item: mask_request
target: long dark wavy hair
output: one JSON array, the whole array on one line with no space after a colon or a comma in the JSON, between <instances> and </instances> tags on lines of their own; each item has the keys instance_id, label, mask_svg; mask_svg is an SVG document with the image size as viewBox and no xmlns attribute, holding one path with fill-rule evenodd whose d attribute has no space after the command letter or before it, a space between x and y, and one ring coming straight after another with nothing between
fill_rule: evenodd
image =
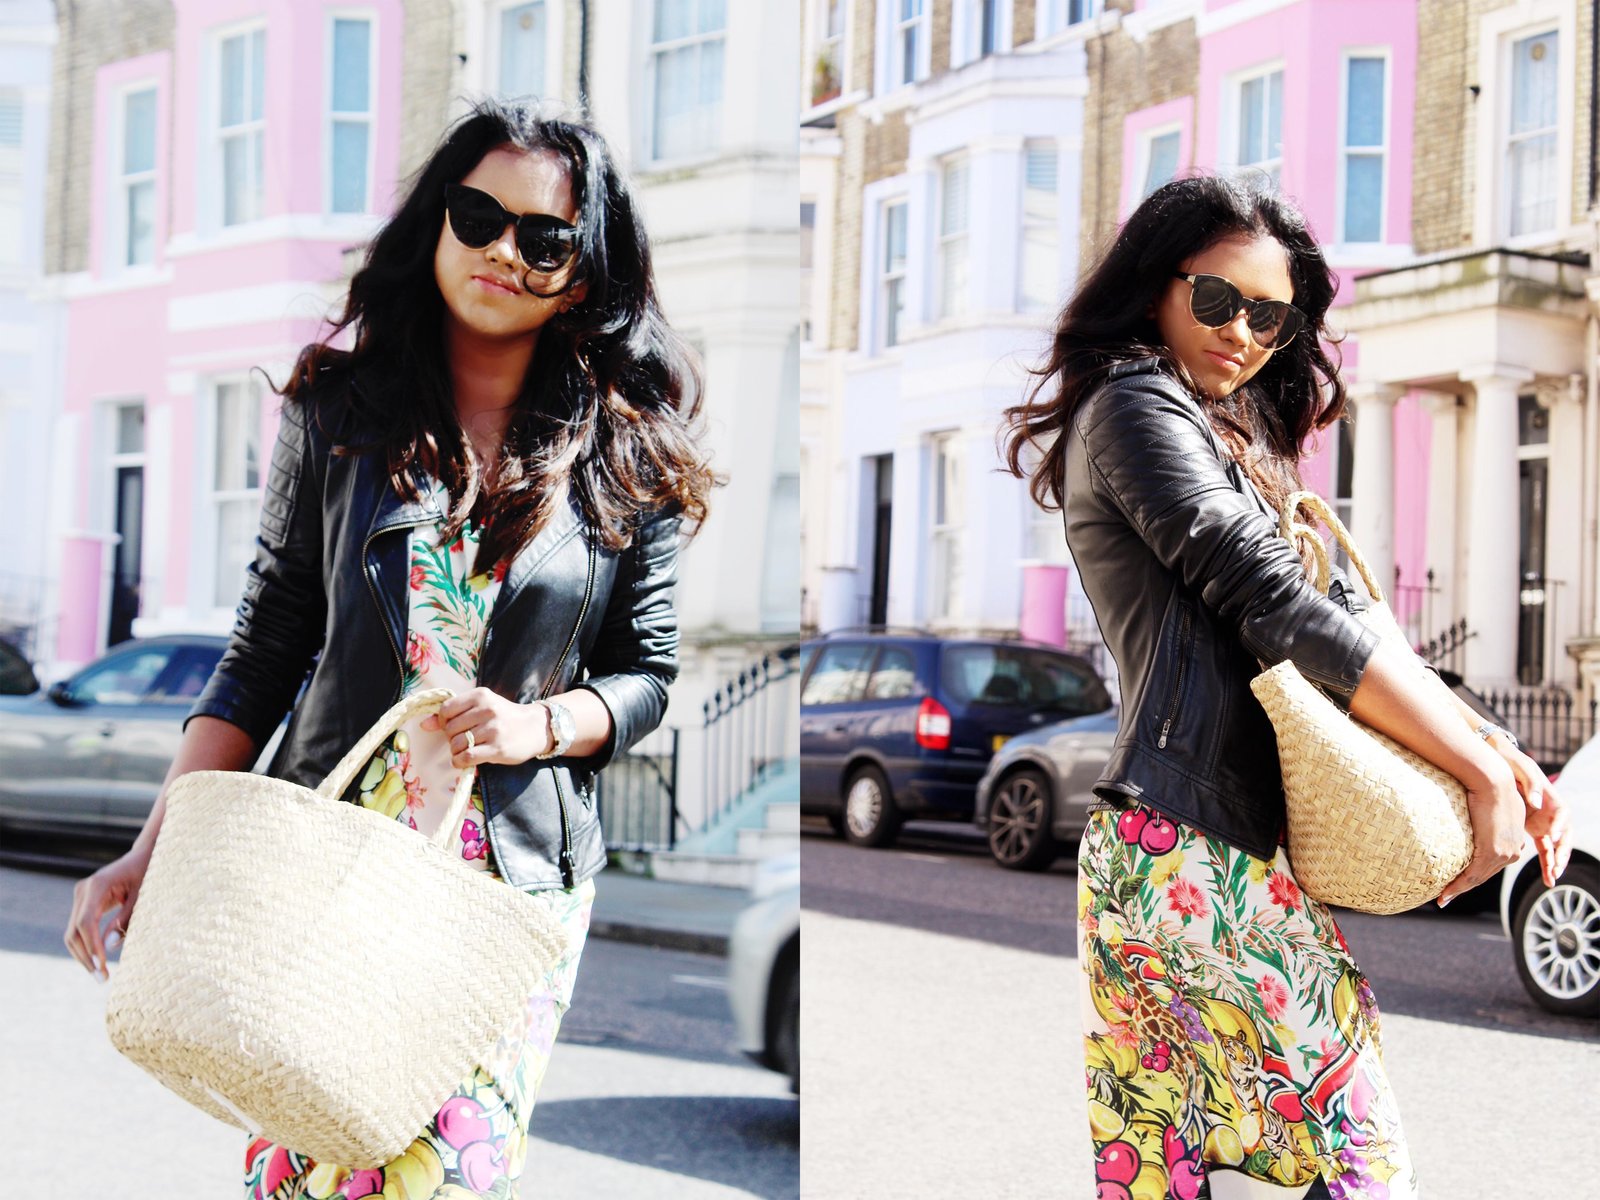
<instances>
[{"instance_id":1,"label":"long dark wavy hair","mask_svg":"<svg viewBox=\"0 0 1600 1200\"><path fill-rule=\"evenodd\" d=\"M484 99L457 121L412 180L404 200L373 240L326 337L303 348L281 394L292 401L308 399L327 375L359 371L362 387L342 389L369 441L339 447L340 454L382 453L392 487L406 499L418 500L424 475L441 481L451 495L443 541L452 541L469 520L484 530L477 561L492 564L522 549L549 521L570 489L604 544L615 550L630 544L636 516L664 507L681 513L690 531L703 522L715 477L699 441L700 378L693 351L668 325L658 305L647 236L630 188L601 135L584 120L543 114L530 105ZM503 443L501 466L492 481L485 480L456 417L445 339L445 305L434 274L435 249L445 220L445 184L462 180L490 151L502 147L554 154L564 164L577 211L577 249L567 290L587 283L585 298L543 326ZM355 335L348 349L332 344L349 329Z\"/></svg>"},{"instance_id":2,"label":"long dark wavy hair","mask_svg":"<svg viewBox=\"0 0 1600 1200\"><path fill-rule=\"evenodd\" d=\"M1104 382L1111 366L1156 354L1189 389L1236 460L1277 509L1301 485L1298 463L1303 443L1314 432L1335 423L1345 412L1347 396L1327 347L1336 344L1324 323L1338 286L1302 213L1258 172L1234 178L1198 175L1169 182L1145 199L1122 226L1110 248L1070 298L1057 321L1050 350L1024 403L1006 409L1005 463L1014 475L1029 477L1032 498L1047 510L1060 509L1066 488L1064 434L1079 403ZM1161 340L1151 311L1183 263L1225 238L1268 235L1285 248L1295 304L1308 322L1289 345L1274 352L1253 378L1221 401L1208 399Z\"/></svg>"}]
</instances>

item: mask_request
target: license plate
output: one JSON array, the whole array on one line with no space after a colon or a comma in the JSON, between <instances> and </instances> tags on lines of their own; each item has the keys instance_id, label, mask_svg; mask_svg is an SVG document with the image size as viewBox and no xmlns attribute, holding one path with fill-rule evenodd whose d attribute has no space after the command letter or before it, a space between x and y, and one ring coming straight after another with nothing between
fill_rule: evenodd
<instances>
[{"instance_id":1,"label":"license plate","mask_svg":"<svg viewBox=\"0 0 1600 1200\"><path fill-rule=\"evenodd\" d=\"M1009 735L1001 734L996 734L992 736L992 752L998 752L1009 739Z\"/></svg>"}]
</instances>

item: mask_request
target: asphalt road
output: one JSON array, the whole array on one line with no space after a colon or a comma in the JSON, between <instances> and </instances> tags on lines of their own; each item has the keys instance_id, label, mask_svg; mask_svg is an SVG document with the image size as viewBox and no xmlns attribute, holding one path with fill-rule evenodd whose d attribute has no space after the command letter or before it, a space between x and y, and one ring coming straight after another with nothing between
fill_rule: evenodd
<instances>
[{"instance_id":1,"label":"asphalt road","mask_svg":"<svg viewBox=\"0 0 1600 1200\"><path fill-rule=\"evenodd\" d=\"M750 1064L736 1049L721 958L594 939L587 946L574 997L531 1124L534 1141L522 1186L523 1196L661 1197L673 1200L792 1197L798 1195L799 1112L784 1078ZM13 859L0 866L0 1127L5 1130L5 1176L32 1200L77 1200L101 1194L125 1200L199 1200L238 1195L245 1135L187 1106L115 1052L105 1037L103 987L68 957L60 941L75 874Z\"/></svg>"},{"instance_id":2,"label":"asphalt road","mask_svg":"<svg viewBox=\"0 0 1600 1200\"><path fill-rule=\"evenodd\" d=\"M981 840L962 826L911 825L891 851L858 850L807 822L803 842L806 1136L801 1159L803 1195L838 1200L946 1195L1091 1200L1093 1192L1078 1026L1074 862L1061 860L1042 876L1008 872L993 865ZM1341 913L1340 926L1372 982L1384 1019L1384 1051L1426 1195L1454 1200L1500 1200L1509 1196L1600 1197L1589 1163L1571 1148L1591 1143L1600 1094L1600 1022L1555 1017L1535 1007L1521 988L1496 915L1450 911L1381 918Z\"/></svg>"}]
</instances>

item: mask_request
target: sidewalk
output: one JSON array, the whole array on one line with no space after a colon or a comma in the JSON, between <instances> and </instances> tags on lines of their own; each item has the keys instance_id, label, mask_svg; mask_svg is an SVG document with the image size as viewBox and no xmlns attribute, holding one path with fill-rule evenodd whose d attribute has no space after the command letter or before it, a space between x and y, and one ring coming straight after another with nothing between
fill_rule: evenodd
<instances>
[{"instance_id":1,"label":"sidewalk","mask_svg":"<svg viewBox=\"0 0 1600 1200\"><path fill-rule=\"evenodd\" d=\"M661 881L610 867L595 877L596 895L590 929L591 936L706 954L725 955L734 921L750 900L743 889Z\"/></svg>"}]
</instances>

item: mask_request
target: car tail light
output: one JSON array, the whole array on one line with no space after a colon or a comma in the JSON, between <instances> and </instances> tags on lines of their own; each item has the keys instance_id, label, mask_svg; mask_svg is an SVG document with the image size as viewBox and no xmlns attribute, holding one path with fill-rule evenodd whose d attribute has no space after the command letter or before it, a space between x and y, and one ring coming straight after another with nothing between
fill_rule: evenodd
<instances>
[{"instance_id":1,"label":"car tail light","mask_svg":"<svg viewBox=\"0 0 1600 1200\"><path fill-rule=\"evenodd\" d=\"M918 745L926 749L945 750L949 748L952 723L948 710L932 697L925 697L920 704L916 715L915 738Z\"/></svg>"}]
</instances>

